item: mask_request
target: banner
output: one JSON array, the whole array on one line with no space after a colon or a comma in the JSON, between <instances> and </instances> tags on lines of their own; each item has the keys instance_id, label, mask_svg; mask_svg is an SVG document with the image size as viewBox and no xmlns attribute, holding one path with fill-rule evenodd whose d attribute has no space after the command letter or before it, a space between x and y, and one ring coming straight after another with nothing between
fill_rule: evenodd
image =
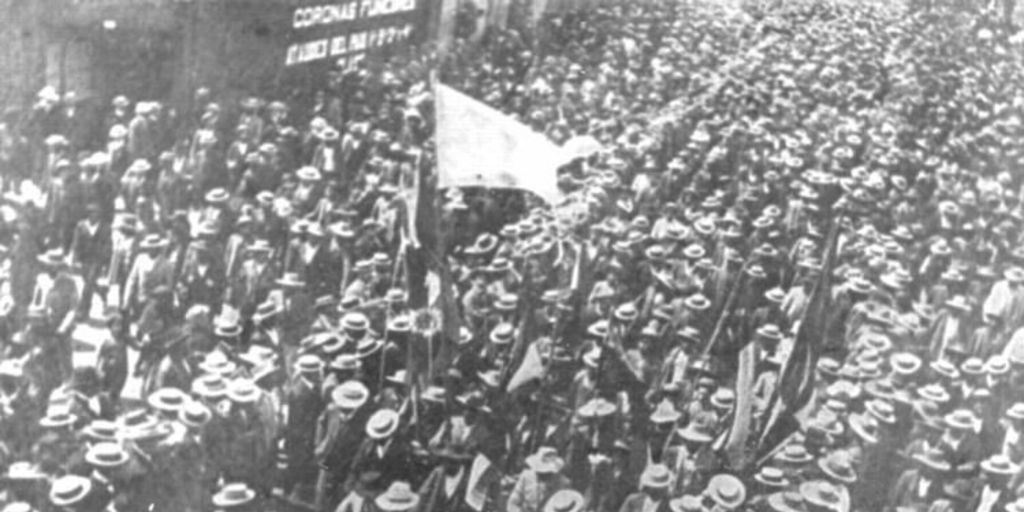
<instances>
[{"instance_id":1,"label":"banner","mask_svg":"<svg viewBox=\"0 0 1024 512\"><path fill-rule=\"evenodd\" d=\"M435 88L435 103L437 120L436 135L439 188L466 187L505 188L520 189L532 192L551 204L557 203L560 196L557 185L557 168L566 161L564 151L540 133L494 109L447 86L438 83Z\"/></svg>"},{"instance_id":2,"label":"banner","mask_svg":"<svg viewBox=\"0 0 1024 512\"><path fill-rule=\"evenodd\" d=\"M291 10L291 32L285 56L285 66L291 66L330 59L346 67L353 66L374 50L412 41L420 38L425 19L425 2L421 0L355 0L325 1L298 6Z\"/></svg>"}]
</instances>

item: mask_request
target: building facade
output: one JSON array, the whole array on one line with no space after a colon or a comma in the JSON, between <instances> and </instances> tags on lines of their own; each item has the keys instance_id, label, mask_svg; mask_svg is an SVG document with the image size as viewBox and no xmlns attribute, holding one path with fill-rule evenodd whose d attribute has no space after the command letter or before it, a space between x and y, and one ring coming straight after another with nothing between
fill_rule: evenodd
<instances>
[{"instance_id":1,"label":"building facade","mask_svg":"<svg viewBox=\"0 0 1024 512\"><path fill-rule=\"evenodd\" d=\"M133 99L156 99L173 102L186 100L194 89L204 85L233 98L253 94L268 96L295 88L313 88L329 69L350 66L364 58L402 49L430 40L438 25L434 0L0 0L0 11L9 13L0 24L0 33L9 42L0 53L0 63L7 72L0 82L0 100L6 105L25 104L43 85L52 85L60 91L74 91L81 101L102 103L121 93Z\"/></svg>"}]
</instances>

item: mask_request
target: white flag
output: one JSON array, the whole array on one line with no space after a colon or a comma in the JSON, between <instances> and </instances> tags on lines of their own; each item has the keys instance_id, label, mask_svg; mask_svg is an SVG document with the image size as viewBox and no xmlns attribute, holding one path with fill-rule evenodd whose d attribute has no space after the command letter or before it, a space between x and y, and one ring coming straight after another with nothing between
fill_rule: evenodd
<instances>
[{"instance_id":1,"label":"white flag","mask_svg":"<svg viewBox=\"0 0 1024 512\"><path fill-rule=\"evenodd\" d=\"M558 203L557 168L566 162L564 151L544 136L512 118L476 100L442 84L435 86L435 106L437 118L436 138L439 180L438 188L465 187L510 188L530 191L552 204Z\"/></svg>"}]
</instances>

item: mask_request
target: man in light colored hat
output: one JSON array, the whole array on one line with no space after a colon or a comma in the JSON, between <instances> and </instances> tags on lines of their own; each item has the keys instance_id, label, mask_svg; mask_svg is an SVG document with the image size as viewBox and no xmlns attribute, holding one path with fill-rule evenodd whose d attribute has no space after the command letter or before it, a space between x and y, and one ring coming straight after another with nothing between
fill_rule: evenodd
<instances>
[{"instance_id":1,"label":"man in light colored hat","mask_svg":"<svg viewBox=\"0 0 1024 512\"><path fill-rule=\"evenodd\" d=\"M321 391L323 363L316 355L306 354L298 357L294 367L294 373L288 383L286 397L287 407L289 412L283 434L284 447L288 468L281 486L286 496L295 491L295 497L307 502L313 502L313 488L301 489L295 486L314 482L319 471L315 456L317 423L325 405Z\"/></svg>"},{"instance_id":2,"label":"man in light colored hat","mask_svg":"<svg viewBox=\"0 0 1024 512\"><path fill-rule=\"evenodd\" d=\"M370 414L362 408L369 398L369 390L360 381L345 381L330 392L330 401L326 405L317 422L314 453L319 469L316 492L316 505L319 510L332 510L342 498L342 487L347 477L351 480L353 463L364 438L364 423Z\"/></svg>"},{"instance_id":3,"label":"man in light colored hat","mask_svg":"<svg viewBox=\"0 0 1024 512\"><path fill-rule=\"evenodd\" d=\"M973 481L968 487L970 491L969 495L973 497L963 510L978 511L997 511L1003 509L1017 498L1012 485L1020 478L1020 467L1003 454L995 454L980 462L981 472L981 478Z\"/></svg>"},{"instance_id":4,"label":"man in light colored hat","mask_svg":"<svg viewBox=\"0 0 1024 512\"><path fill-rule=\"evenodd\" d=\"M409 443L399 431L401 427L401 418L397 411L383 407L371 414L365 425L365 436L352 464L351 472L356 475L371 472L379 473L382 482L410 479L413 475L411 466L411 452Z\"/></svg>"},{"instance_id":5,"label":"man in light colored hat","mask_svg":"<svg viewBox=\"0 0 1024 512\"><path fill-rule=\"evenodd\" d=\"M662 464L650 464L641 475L639 485L639 491L626 497L619 512L669 512L670 486L674 479L669 467Z\"/></svg>"},{"instance_id":6,"label":"man in light colored hat","mask_svg":"<svg viewBox=\"0 0 1024 512\"><path fill-rule=\"evenodd\" d=\"M224 477L233 481L246 481L263 493L268 493L272 486L272 470L275 459L274 448L278 432L278 421L272 398L249 378L236 378L228 384L227 394L230 404L230 411L227 419L230 436L225 447L227 451L224 463Z\"/></svg>"},{"instance_id":7,"label":"man in light colored hat","mask_svg":"<svg viewBox=\"0 0 1024 512\"><path fill-rule=\"evenodd\" d=\"M976 430L980 420L969 409L957 409L945 415L944 420L946 429L940 440L939 447L943 451L945 458L951 465L951 476L955 478L976 478L980 463L983 457L981 442Z\"/></svg>"},{"instance_id":8,"label":"man in light colored hat","mask_svg":"<svg viewBox=\"0 0 1024 512\"><path fill-rule=\"evenodd\" d=\"M526 458L526 468L519 475L507 501L507 512L542 512L543 504L557 492L570 487L570 482L561 472L564 466L564 462L553 447L540 447L537 452Z\"/></svg>"}]
</instances>

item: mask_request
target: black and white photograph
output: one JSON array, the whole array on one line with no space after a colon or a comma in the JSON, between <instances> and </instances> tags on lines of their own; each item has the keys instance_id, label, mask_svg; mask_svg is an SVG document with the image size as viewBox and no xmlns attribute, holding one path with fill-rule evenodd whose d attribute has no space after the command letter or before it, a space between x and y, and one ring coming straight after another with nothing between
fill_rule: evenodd
<instances>
[{"instance_id":1,"label":"black and white photograph","mask_svg":"<svg viewBox=\"0 0 1024 512\"><path fill-rule=\"evenodd\" d=\"M0 512L1024 512L1024 11L1015 0L0 0Z\"/></svg>"}]
</instances>

